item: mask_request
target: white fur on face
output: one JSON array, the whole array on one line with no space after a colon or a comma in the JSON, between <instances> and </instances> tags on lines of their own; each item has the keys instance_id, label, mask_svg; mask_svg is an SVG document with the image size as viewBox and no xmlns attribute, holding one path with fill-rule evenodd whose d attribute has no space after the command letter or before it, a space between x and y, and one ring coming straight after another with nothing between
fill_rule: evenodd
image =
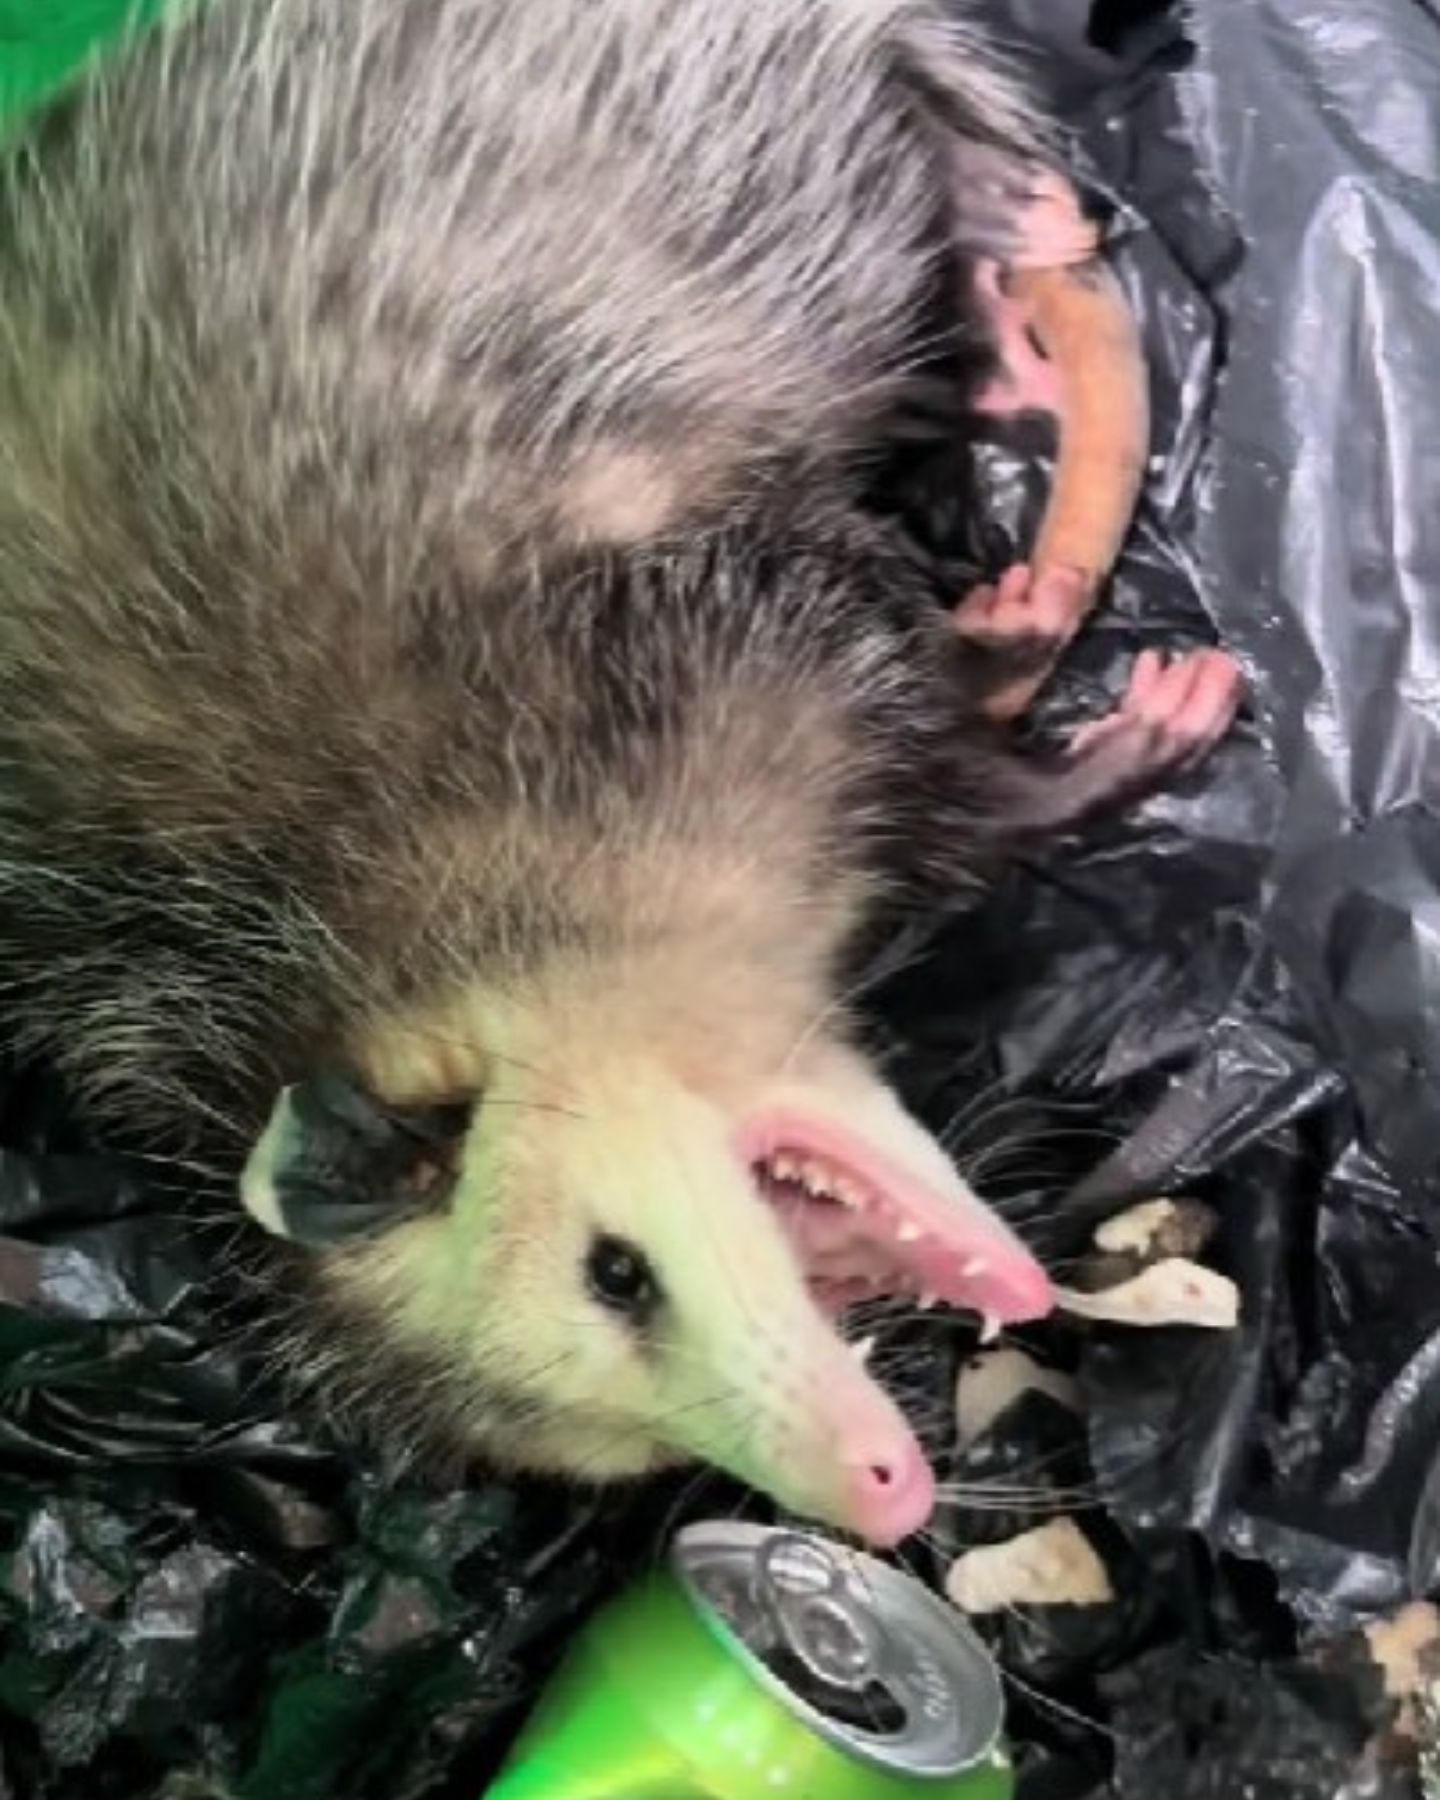
<instances>
[{"instance_id":1,"label":"white fur on face","mask_svg":"<svg viewBox=\"0 0 1440 1800\"><path fill-rule=\"evenodd\" d=\"M458 1187L447 1214L402 1228L352 1269L350 1279L392 1330L430 1352L441 1351L462 1382L472 1370L477 1395L498 1384L523 1402L523 1425L497 1435L488 1414L480 1448L516 1465L600 1481L640 1474L668 1462L696 1460L718 1465L801 1512L847 1526L846 1482L859 1453L853 1443L908 1442L908 1430L813 1298L791 1239L753 1179L740 1148L746 1116L764 1105L807 1105L838 1117L869 1121L881 1153L930 1175L945 1159L857 1056L818 1035L778 1079L727 1105L680 1082L654 1057L608 1049L568 1077L569 1104L547 1112L534 1099L535 1067L499 1076L470 1136ZM643 1254L656 1275L661 1297L651 1322L638 1328L599 1303L585 1284L586 1253L599 1235L623 1239Z\"/></svg>"}]
</instances>

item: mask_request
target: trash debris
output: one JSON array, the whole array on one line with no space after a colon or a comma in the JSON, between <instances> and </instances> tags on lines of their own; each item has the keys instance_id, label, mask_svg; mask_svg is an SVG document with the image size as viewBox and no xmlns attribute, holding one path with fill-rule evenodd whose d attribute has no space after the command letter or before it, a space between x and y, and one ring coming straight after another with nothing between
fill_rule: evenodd
<instances>
[{"instance_id":1,"label":"trash debris","mask_svg":"<svg viewBox=\"0 0 1440 1800\"><path fill-rule=\"evenodd\" d=\"M1420 1776L1364 1630L1440 1590L1440 710L1440 515L1427 494L1440 406L1430 373L1440 321L1440 13L1372 0L982 0L981 8L1056 99L1098 189L1118 201L1110 234L1152 358L1156 428L1148 501L1104 607L1037 708L1036 737L1053 743L1117 692L1138 650L1224 640L1248 665L1254 715L1206 767L1136 811L1040 855L873 991L872 1021L908 1099L1068 1281L1099 1249L1136 1277L1151 1249L1096 1235L1127 1209L1180 1194L1214 1218L1204 1246L1168 1245L1232 1283L1241 1301L1234 1329L1155 1334L1059 1317L1008 1341L1067 1384L1032 1383L956 1430L955 1396L971 1328L939 1312L876 1331L876 1366L896 1367L943 1475L934 1537L905 1550L939 1588L955 1559L1071 1518L1104 1569L1109 1599L976 1616L1013 1680L1010 1729L1025 1800L1411 1798ZM475 1800L574 1625L684 1518L755 1505L717 1478L603 1497L436 1481L373 1464L292 1419L235 1332L199 1299L209 1243L187 1220L177 1173L105 1159L69 1123L63 1095L34 1071L11 1070L0 1096L0 1792L31 1800ZM1012 435L956 450L939 415L877 476L875 501L908 520L951 595L1010 560L1039 514L1046 448ZM1432 1685L1414 1701L1419 1725L1436 1712Z\"/></svg>"},{"instance_id":2,"label":"trash debris","mask_svg":"<svg viewBox=\"0 0 1440 1800\"><path fill-rule=\"evenodd\" d=\"M1109 1603L1115 1596L1104 1567L1092 1546L1071 1519L1062 1517L1004 1542L968 1550L954 1561L945 1582L946 1593L959 1609L971 1614L993 1612L1019 1606L1091 1606Z\"/></svg>"},{"instance_id":3,"label":"trash debris","mask_svg":"<svg viewBox=\"0 0 1440 1800\"><path fill-rule=\"evenodd\" d=\"M1212 1211L1194 1202L1164 1198L1140 1203L1104 1222L1094 1233L1095 1248L1114 1257L1133 1258L1142 1266L1165 1257L1196 1257L1213 1235L1217 1222Z\"/></svg>"},{"instance_id":4,"label":"trash debris","mask_svg":"<svg viewBox=\"0 0 1440 1800\"><path fill-rule=\"evenodd\" d=\"M1164 1200L1142 1202L1104 1222L1093 1234L1094 1252L1080 1261L1075 1286L1056 1284L1057 1307L1076 1317L1134 1326L1158 1327L1171 1325L1230 1331L1239 1321L1239 1295L1233 1280L1196 1262L1193 1257L1214 1235L1216 1216L1203 1205Z\"/></svg>"},{"instance_id":5,"label":"trash debris","mask_svg":"<svg viewBox=\"0 0 1440 1800\"><path fill-rule=\"evenodd\" d=\"M1078 1409L1081 1395L1072 1375L1046 1368L1020 1348L1007 1346L989 1350L966 1361L956 1383L956 1443L962 1450L977 1441L1024 1393L1042 1392L1061 1404Z\"/></svg>"},{"instance_id":6,"label":"trash debris","mask_svg":"<svg viewBox=\"0 0 1440 1800\"><path fill-rule=\"evenodd\" d=\"M1432 1679L1440 1677L1440 1611L1428 1602L1412 1602L1390 1618L1380 1619L1363 1628L1372 1659L1381 1671L1386 1695L1400 1703L1394 1729L1419 1741L1424 1731L1419 1704Z\"/></svg>"},{"instance_id":7,"label":"trash debris","mask_svg":"<svg viewBox=\"0 0 1440 1800\"><path fill-rule=\"evenodd\" d=\"M1057 1306L1063 1311L1078 1317L1136 1326L1180 1325L1223 1330L1233 1329L1239 1320L1239 1295L1234 1283L1226 1277L1181 1257L1172 1257L1151 1265L1127 1280L1094 1292L1057 1286Z\"/></svg>"}]
</instances>

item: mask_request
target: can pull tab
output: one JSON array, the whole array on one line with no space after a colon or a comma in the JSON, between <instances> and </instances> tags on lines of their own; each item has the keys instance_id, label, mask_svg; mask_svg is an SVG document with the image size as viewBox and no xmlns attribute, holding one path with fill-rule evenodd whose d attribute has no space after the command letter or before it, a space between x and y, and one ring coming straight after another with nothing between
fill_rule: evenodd
<instances>
[{"instance_id":1,"label":"can pull tab","mask_svg":"<svg viewBox=\"0 0 1440 1800\"><path fill-rule=\"evenodd\" d=\"M853 1599L843 1570L822 1545L798 1534L777 1534L764 1545L757 1557L756 1598L788 1649L816 1679L833 1687L859 1691L884 1678L885 1640L869 1611Z\"/></svg>"}]
</instances>

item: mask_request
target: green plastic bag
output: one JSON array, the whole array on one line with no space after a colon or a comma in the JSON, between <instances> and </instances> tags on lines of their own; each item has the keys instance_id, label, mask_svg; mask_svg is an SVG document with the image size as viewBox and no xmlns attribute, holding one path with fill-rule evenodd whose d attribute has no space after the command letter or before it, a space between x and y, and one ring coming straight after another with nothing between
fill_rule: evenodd
<instances>
[{"instance_id":1,"label":"green plastic bag","mask_svg":"<svg viewBox=\"0 0 1440 1800\"><path fill-rule=\"evenodd\" d=\"M170 0L0 0L0 129L52 98L73 78L127 34L152 22L166 7Z\"/></svg>"}]
</instances>

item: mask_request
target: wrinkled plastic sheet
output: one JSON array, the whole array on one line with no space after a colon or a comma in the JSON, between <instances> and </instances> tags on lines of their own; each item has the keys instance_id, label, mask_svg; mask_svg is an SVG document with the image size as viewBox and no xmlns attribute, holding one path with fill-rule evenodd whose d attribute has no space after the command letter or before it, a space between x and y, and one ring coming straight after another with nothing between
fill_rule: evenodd
<instances>
[{"instance_id":1,"label":"wrinkled plastic sheet","mask_svg":"<svg viewBox=\"0 0 1440 1800\"><path fill-rule=\"evenodd\" d=\"M941 1321L906 1328L910 1373L952 1494L915 1566L937 1578L954 1551L1074 1510L1107 1562L1114 1603L1008 1614L987 1629L1012 1679L1012 1723L1028 1800L1391 1797L1414 1789L1358 1625L1440 1585L1440 831L1440 507L1433 505L1440 427L1440 21L1419 0L1199 0L1184 14L1117 0L991 0L987 9L1071 125L1096 190L1118 202L1113 235L1155 370L1156 460L1144 515L1108 603L1040 712L1042 735L1104 705L1139 647L1223 639L1246 663L1253 715L1211 764L1181 787L1037 860L883 989L878 1011L908 1093L1057 1265L1081 1253L1097 1220L1161 1191L1202 1196L1222 1221L1210 1259L1240 1283L1244 1319L1234 1334L1040 1328L1030 1347L1077 1375L1084 1417L1032 1395L961 1452L953 1443L948 1402L968 1341ZM198 1293L203 1266L173 1183L98 1156L41 1077L14 1070L0 1100L0 1794L26 1800L477 1796L568 1635L681 1517L738 1501L720 1481L598 1500L543 1488L445 1487L359 1460L291 1418ZM890 491L956 584L1010 557L1038 514L1044 453L1016 442L908 448Z\"/></svg>"}]
</instances>

